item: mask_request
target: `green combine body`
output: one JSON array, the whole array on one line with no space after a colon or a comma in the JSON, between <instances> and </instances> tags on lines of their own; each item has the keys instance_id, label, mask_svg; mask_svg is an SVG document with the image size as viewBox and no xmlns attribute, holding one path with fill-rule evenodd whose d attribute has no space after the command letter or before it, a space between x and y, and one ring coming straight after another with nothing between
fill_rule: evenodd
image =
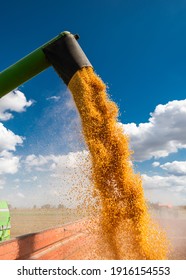
<instances>
[{"instance_id":1,"label":"green combine body","mask_svg":"<svg viewBox=\"0 0 186 280\"><path fill-rule=\"evenodd\" d=\"M2 241L10 239L10 226L11 228L10 221L10 214L8 206L8 203L5 201L0 201L0 241Z\"/></svg>"}]
</instances>

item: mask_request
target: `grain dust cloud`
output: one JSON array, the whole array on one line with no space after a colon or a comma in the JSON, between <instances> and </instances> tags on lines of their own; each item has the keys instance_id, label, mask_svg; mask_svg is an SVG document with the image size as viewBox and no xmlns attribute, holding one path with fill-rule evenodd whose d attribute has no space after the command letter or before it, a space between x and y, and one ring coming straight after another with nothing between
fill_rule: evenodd
<instances>
[{"instance_id":1,"label":"grain dust cloud","mask_svg":"<svg viewBox=\"0 0 186 280\"><path fill-rule=\"evenodd\" d=\"M106 91L106 86L91 67L85 67L75 73L68 86L72 94L81 118L82 128L84 139L90 153L91 166L91 170L94 198L96 202L94 206L94 219L97 226L97 249L95 252L97 259L144 259L142 260L166 259L168 252L168 241L165 233L158 224L154 222L149 213L147 204L144 195L142 180L139 174L135 174L131 162L131 152L129 148L129 141L128 136L124 134L122 129L118 124L118 108L116 104L110 100Z\"/></svg>"}]
</instances>

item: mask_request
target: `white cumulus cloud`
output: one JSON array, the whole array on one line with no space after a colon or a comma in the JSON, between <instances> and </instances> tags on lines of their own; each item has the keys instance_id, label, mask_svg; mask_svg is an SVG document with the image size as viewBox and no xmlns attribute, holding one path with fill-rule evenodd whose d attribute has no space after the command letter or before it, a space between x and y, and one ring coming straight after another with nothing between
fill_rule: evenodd
<instances>
[{"instance_id":1,"label":"white cumulus cloud","mask_svg":"<svg viewBox=\"0 0 186 280\"><path fill-rule=\"evenodd\" d=\"M16 151L16 147L17 145L21 145L23 142L23 137L17 135L12 131L8 129L1 123L0 124L0 174L14 174L18 171L20 163L20 159L18 156L14 156L12 152ZM33 101L27 101L26 97L25 96L21 91L17 90L13 91L12 91L0 99L0 120L5 121L9 120L9 119L13 118L12 112L21 112L25 111L27 107L31 106L32 102Z\"/></svg>"},{"instance_id":2,"label":"white cumulus cloud","mask_svg":"<svg viewBox=\"0 0 186 280\"><path fill-rule=\"evenodd\" d=\"M25 111L27 107L31 106L33 102L31 100L29 101L28 102L25 96L21 91L17 90L13 91L12 91L0 99L0 120L5 121L9 120L9 119L13 118L13 116L11 112L23 112Z\"/></svg>"},{"instance_id":3,"label":"white cumulus cloud","mask_svg":"<svg viewBox=\"0 0 186 280\"><path fill-rule=\"evenodd\" d=\"M160 163L155 161L155 162L152 163L153 168L154 167L156 167L160 166Z\"/></svg>"},{"instance_id":4,"label":"white cumulus cloud","mask_svg":"<svg viewBox=\"0 0 186 280\"><path fill-rule=\"evenodd\" d=\"M28 155L25 160L25 163L27 167L31 168L35 167L36 168L44 165L48 163L48 156L44 156L40 155L37 156L33 154L29 155Z\"/></svg>"},{"instance_id":5,"label":"white cumulus cloud","mask_svg":"<svg viewBox=\"0 0 186 280\"><path fill-rule=\"evenodd\" d=\"M14 157L11 153L7 153L7 155L3 156L0 155L0 175L3 174L7 173L8 174L13 174L17 173L19 166L19 157L15 156Z\"/></svg>"},{"instance_id":6,"label":"white cumulus cloud","mask_svg":"<svg viewBox=\"0 0 186 280\"><path fill-rule=\"evenodd\" d=\"M137 126L135 123L131 123L123 125L125 134L126 132L130 137L131 149L134 150L134 160L138 161L142 161L147 160L153 158L159 158L168 156L169 154L177 152L180 149L186 148L186 124L186 99L178 101L178 100L171 101L164 105L161 104L156 107L154 112L150 114L151 116L147 123L141 123Z\"/></svg>"},{"instance_id":7,"label":"white cumulus cloud","mask_svg":"<svg viewBox=\"0 0 186 280\"><path fill-rule=\"evenodd\" d=\"M168 171L168 173L176 175L186 175L186 161L174 161L172 162L168 162L164 164L160 165L161 168L167 171Z\"/></svg>"},{"instance_id":8,"label":"white cumulus cloud","mask_svg":"<svg viewBox=\"0 0 186 280\"><path fill-rule=\"evenodd\" d=\"M14 156L12 152L16 150L16 146L22 144L23 142L23 138L17 135L16 135L11 131L5 128L3 124L1 122L0 125L0 174L14 174L18 171L19 167L19 162L20 160L18 156Z\"/></svg>"},{"instance_id":9,"label":"white cumulus cloud","mask_svg":"<svg viewBox=\"0 0 186 280\"><path fill-rule=\"evenodd\" d=\"M142 174L142 176L144 188L149 190L154 189L161 190L161 191L165 189L168 190L172 192L180 192L186 194L186 175L184 176L178 176L170 174L171 175L166 176L156 175L150 176L146 174Z\"/></svg>"},{"instance_id":10,"label":"white cumulus cloud","mask_svg":"<svg viewBox=\"0 0 186 280\"><path fill-rule=\"evenodd\" d=\"M19 145L23 143L23 138L21 136L15 135L12 131L7 129L1 122L0 125L0 153L5 150L6 151L15 151L16 149L16 145Z\"/></svg>"},{"instance_id":11,"label":"white cumulus cloud","mask_svg":"<svg viewBox=\"0 0 186 280\"><path fill-rule=\"evenodd\" d=\"M54 154L44 156L42 155L36 155L34 154L28 155L24 161L24 163L27 169L32 170L34 169L38 171L45 171L47 170L55 173L59 172L63 174L63 171L67 172L73 169L79 168L77 167L80 166L85 166L86 162L88 162L88 151L83 150L85 151L75 152L70 152L69 154L65 155L52 155Z\"/></svg>"},{"instance_id":12,"label":"white cumulus cloud","mask_svg":"<svg viewBox=\"0 0 186 280\"><path fill-rule=\"evenodd\" d=\"M186 197L186 175L181 176L177 176L172 174L164 175L166 176L160 175L152 175L142 174L143 185L144 187L145 192L145 196L151 201L155 202L159 202L163 204L183 205L185 203Z\"/></svg>"}]
</instances>

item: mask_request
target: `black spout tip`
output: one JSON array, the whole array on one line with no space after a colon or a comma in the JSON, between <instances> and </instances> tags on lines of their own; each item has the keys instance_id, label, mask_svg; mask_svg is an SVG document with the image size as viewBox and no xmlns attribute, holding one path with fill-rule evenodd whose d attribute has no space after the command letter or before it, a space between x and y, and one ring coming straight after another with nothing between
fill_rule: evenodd
<instances>
[{"instance_id":1,"label":"black spout tip","mask_svg":"<svg viewBox=\"0 0 186 280\"><path fill-rule=\"evenodd\" d=\"M53 66L56 71L66 84L68 85L72 77L77 71L83 67L89 66L92 67L92 66L85 54L76 40L79 39L79 35L74 35L67 31L61 33L65 35L66 36L63 36L54 42L45 47L43 50L47 59Z\"/></svg>"},{"instance_id":2,"label":"black spout tip","mask_svg":"<svg viewBox=\"0 0 186 280\"><path fill-rule=\"evenodd\" d=\"M80 37L78 34L75 34L74 37L77 41Z\"/></svg>"}]
</instances>

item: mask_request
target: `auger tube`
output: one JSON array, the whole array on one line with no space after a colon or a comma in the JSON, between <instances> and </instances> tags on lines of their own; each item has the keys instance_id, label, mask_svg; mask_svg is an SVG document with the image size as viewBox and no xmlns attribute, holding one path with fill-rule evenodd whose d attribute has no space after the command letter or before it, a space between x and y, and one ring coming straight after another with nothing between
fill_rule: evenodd
<instances>
[{"instance_id":1,"label":"auger tube","mask_svg":"<svg viewBox=\"0 0 186 280\"><path fill-rule=\"evenodd\" d=\"M65 35L66 32L64 32L59 34L59 35L26 56L0 73L0 97L4 96L6 94L12 90L13 90L22 84L38 74L47 68L51 65L43 52L43 48Z\"/></svg>"},{"instance_id":2,"label":"auger tube","mask_svg":"<svg viewBox=\"0 0 186 280\"><path fill-rule=\"evenodd\" d=\"M14 64L6 69L2 72L0 72L0 98L11 91L15 89L22 84L38 74L50 66L53 66L54 68L66 84L68 83L74 73L79 69L84 66L92 66L88 60L80 47L77 42L78 36L74 35L67 31L64 31L54 38Z\"/></svg>"}]
</instances>

